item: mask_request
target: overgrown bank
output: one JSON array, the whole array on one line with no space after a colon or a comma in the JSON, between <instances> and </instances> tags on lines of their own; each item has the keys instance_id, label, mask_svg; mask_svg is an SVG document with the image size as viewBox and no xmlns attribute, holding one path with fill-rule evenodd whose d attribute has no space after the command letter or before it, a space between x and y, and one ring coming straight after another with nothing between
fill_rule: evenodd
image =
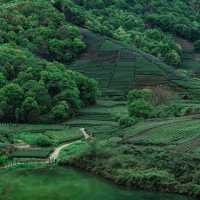
<instances>
[{"instance_id":1,"label":"overgrown bank","mask_svg":"<svg viewBox=\"0 0 200 200\"><path fill-rule=\"evenodd\" d=\"M198 198L200 197L199 174L199 166L200 162L199 157L196 153L187 152L187 153L177 149L173 144L169 145L163 144L151 144L150 142L138 141L133 142L133 138L127 139L119 134L117 136L109 138L108 140L94 141L88 145L77 146L67 151L63 154L59 163L60 165L64 166L68 165L83 169L102 176L115 182L116 184L125 185L129 187L143 189L151 191L156 191L169 192L183 194ZM183 146L178 148L184 148Z\"/></svg>"}]
</instances>

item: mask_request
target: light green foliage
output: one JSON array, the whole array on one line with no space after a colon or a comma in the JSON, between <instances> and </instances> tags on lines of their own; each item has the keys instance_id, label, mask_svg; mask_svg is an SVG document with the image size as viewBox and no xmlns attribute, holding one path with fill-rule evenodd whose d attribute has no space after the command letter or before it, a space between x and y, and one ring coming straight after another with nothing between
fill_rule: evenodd
<instances>
[{"instance_id":1,"label":"light green foliage","mask_svg":"<svg viewBox=\"0 0 200 200\"><path fill-rule=\"evenodd\" d=\"M92 79L88 79L87 77L82 75L83 74L77 73L72 72L72 74L74 78L76 81L77 86L80 92L80 94L79 95L82 101L85 105L85 106L90 105L92 105L96 103L96 99L98 94L99 94L97 82L96 81Z\"/></svg>"}]
</instances>

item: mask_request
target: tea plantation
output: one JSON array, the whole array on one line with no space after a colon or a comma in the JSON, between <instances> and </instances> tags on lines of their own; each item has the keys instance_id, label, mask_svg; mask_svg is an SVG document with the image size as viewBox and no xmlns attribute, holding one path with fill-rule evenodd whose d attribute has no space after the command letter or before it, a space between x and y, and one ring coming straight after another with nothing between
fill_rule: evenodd
<instances>
[{"instance_id":1,"label":"tea plantation","mask_svg":"<svg viewBox=\"0 0 200 200\"><path fill-rule=\"evenodd\" d=\"M80 72L88 76L98 80L100 86L102 91L103 97L108 96L113 99L119 99L126 95L129 90L133 88L155 87L159 87L164 90L167 89L173 90L180 93L182 95L190 93L192 95L199 96L200 89L199 84L199 80L194 79L188 75L179 72L180 69L175 69L175 68L165 64L154 57L148 54L143 53L137 49L101 35L93 33L86 29L81 29L84 40L87 45L87 49L85 53L81 55L81 57L72 64L70 64L69 68Z\"/></svg>"},{"instance_id":2,"label":"tea plantation","mask_svg":"<svg viewBox=\"0 0 200 200\"><path fill-rule=\"evenodd\" d=\"M89 1L81 0L0 0L0 120L0 168L10 168L13 174L16 166L8 164L15 162L35 162L35 168L47 163L54 151L57 155L54 164L64 166L71 166L85 170L104 177L120 185L152 191L171 192L188 195L196 198L200 198L200 108L199 104L200 96L200 55L198 51L199 35L199 5L197 1L176 0L170 1L166 0L135 1L121 0L93 0ZM9 194L9 187L4 186L5 191L0 189L0 197ZM90 137L86 140L83 133L83 128ZM22 166L26 176L26 166ZM67 145L62 149L58 149L62 145ZM177 6L172 6L175 1Z\"/></svg>"}]
</instances>

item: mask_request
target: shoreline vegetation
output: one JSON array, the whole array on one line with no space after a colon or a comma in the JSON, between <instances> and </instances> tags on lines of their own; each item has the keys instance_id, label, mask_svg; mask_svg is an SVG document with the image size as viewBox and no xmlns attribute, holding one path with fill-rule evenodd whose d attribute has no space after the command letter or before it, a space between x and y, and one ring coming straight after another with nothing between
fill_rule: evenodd
<instances>
[{"instance_id":1,"label":"shoreline vegetation","mask_svg":"<svg viewBox=\"0 0 200 200\"><path fill-rule=\"evenodd\" d=\"M75 158L74 159L73 161L65 162L60 161L59 166L66 167L72 167L79 170L86 171L90 173L98 176L112 182L114 184L125 187L129 189L137 189L152 192L163 192L167 193L183 195L194 198L194 199L198 199L200 195L199 189L189 185L177 185L177 183L161 183L159 178L156 173L154 179L152 175L149 179L145 174L143 178L142 176L142 172L141 170L141 174L137 174L140 176L132 179L133 180L128 180L128 178L124 177L119 178L119 176L117 175L110 174L110 172L105 172L104 170L100 171L99 172L98 167L94 168L93 168L87 163L87 157L85 162L84 164L84 160L79 160Z\"/></svg>"},{"instance_id":2,"label":"shoreline vegetation","mask_svg":"<svg viewBox=\"0 0 200 200\"><path fill-rule=\"evenodd\" d=\"M45 167L39 168L30 167L28 168L20 168L12 170L8 170L0 171L1 177L6 175L7 181L3 180L0 182L9 182L9 188L10 194L6 193L6 187L2 187L4 192L0 196L5 199L9 197L10 199L23 200L28 199L32 200L40 198L47 198L50 200L54 200L56 196L56 198L61 200L65 200L67 198L73 198L77 190L81 192L76 195L76 199L79 200L86 196L89 200L98 199L104 199L108 198L112 200L124 199L129 200L133 199L140 200L141 198L145 200L152 199L156 198L164 200L168 200L169 198L173 200L190 200L190 198L180 195L166 193L154 192L148 192L141 190L133 190L122 186L118 186L107 180L101 177L99 177L87 172L72 168L65 168L57 166L58 167L46 168ZM21 187L18 189L18 192L14 189L18 187L19 183ZM93 194L91 194L91 188L93 188ZM23 198L19 192L23 192ZM55 187L55 182L56 184L57 187ZM67 191L66 189L71 188Z\"/></svg>"}]
</instances>

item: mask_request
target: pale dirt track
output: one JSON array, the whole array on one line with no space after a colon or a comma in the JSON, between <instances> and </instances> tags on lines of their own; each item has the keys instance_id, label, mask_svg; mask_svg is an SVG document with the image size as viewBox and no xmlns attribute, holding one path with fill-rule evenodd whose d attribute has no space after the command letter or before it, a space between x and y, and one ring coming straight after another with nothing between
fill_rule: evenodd
<instances>
[{"instance_id":1,"label":"pale dirt track","mask_svg":"<svg viewBox=\"0 0 200 200\"><path fill-rule=\"evenodd\" d=\"M59 155L61 150L75 143L76 142L71 142L73 143L67 143L57 147L55 149L53 152L54 153L51 153L49 157L49 161L56 161L56 159L57 159Z\"/></svg>"},{"instance_id":2,"label":"pale dirt track","mask_svg":"<svg viewBox=\"0 0 200 200\"><path fill-rule=\"evenodd\" d=\"M77 140L77 141L70 143L66 143L59 146L55 148L53 152L51 153L47 159L40 159L39 161L33 162L27 162L30 163L38 163L42 164L43 163L47 163L45 164L56 162L57 158L58 158L61 151L63 149L70 146L71 145L77 142L78 141L80 140ZM18 165L23 164L23 162L18 162L14 163L11 163L7 165L0 167L0 169L4 169L14 167Z\"/></svg>"},{"instance_id":3,"label":"pale dirt track","mask_svg":"<svg viewBox=\"0 0 200 200\"><path fill-rule=\"evenodd\" d=\"M53 152L48 156L49 157L45 159L41 159L37 161L33 162L34 163L47 163L45 164L55 163L57 160L62 149L63 149L70 146L71 145L81 140L76 140L76 141L69 143L70 142L66 143L65 143L55 148ZM10 163L4 166L0 167L0 169L4 169L9 168L25 163L26 162L16 162L14 163ZM80 131L82 132L83 136L85 139L86 140L90 139L91 137L86 131L84 128L81 128ZM21 148L25 147L23 148L27 149L31 147L26 145L24 146L20 146L17 148ZM30 163L32 162L27 162Z\"/></svg>"}]
</instances>

